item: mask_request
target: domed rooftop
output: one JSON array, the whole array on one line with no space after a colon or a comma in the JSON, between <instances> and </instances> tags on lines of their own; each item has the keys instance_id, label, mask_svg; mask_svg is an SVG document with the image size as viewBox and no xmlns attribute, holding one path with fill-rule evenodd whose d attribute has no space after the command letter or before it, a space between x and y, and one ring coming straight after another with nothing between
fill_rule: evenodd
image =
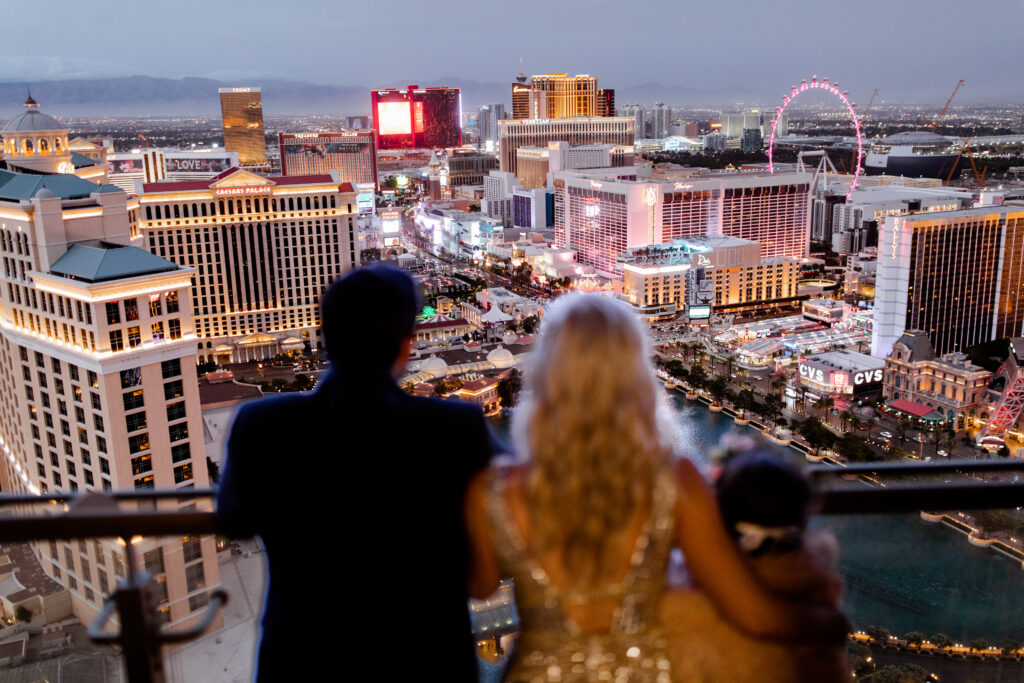
<instances>
[{"instance_id":1,"label":"domed rooftop","mask_svg":"<svg viewBox=\"0 0 1024 683\"><path fill-rule=\"evenodd\" d=\"M507 349L501 346L499 346L487 354L487 360L497 369L506 369L515 365L515 360L513 354Z\"/></svg>"},{"instance_id":2,"label":"domed rooftop","mask_svg":"<svg viewBox=\"0 0 1024 683\"><path fill-rule=\"evenodd\" d=\"M54 118L39 111L39 105L30 95L25 102L26 111L19 115L9 120L0 132L66 131L70 129Z\"/></svg>"},{"instance_id":3,"label":"domed rooftop","mask_svg":"<svg viewBox=\"0 0 1024 683\"><path fill-rule=\"evenodd\" d=\"M443 377L447 374L448 366L444 360L435 356L431 357L421 362L418 371L427 373L436 378Z\"/></svg>"}]
</instances>

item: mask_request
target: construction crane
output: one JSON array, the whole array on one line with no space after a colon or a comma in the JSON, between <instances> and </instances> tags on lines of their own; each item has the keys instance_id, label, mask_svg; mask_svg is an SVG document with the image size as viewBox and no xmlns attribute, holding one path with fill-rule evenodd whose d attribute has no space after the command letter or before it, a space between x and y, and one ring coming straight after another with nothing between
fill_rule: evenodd
<instances>
[{"instance_id":1,"label":"construction crane","mask_svg":"<svg viewBox=\"0 0 1024 683\"><path fill-rule=\"evenodd\" d=\"M931 131L935 132L937 125L946 112L959 89L964 84L964 80L960 79L954 89L944 106L931 125Z\"/></svg>"},{"instance_id":2,"label":"construction crane","mask_svg":"<svg viewBox=\"0 0 1024 683\"><path fill-rule=\"evenodd\" d=\"M864 121L867 119L867 116L872 106L873 102L879 91L875 88L866 106L861 114L861 125L863 126Z\"/></svg>"},{"instance_id":3,"label":"construction crane","mask_svg":"<svg viewBox=\"0 0 1024 683\"><path fill-rule=\"evenodd\" d=\"M974 137L965 140L946 178L946 184L949 184L962 156L966 153L976 180L979 187L985 187L984 178L988 167L983 168L979 171L975 163L972 150L970 147L970 142Z\"/></svg>"}]
</instances>

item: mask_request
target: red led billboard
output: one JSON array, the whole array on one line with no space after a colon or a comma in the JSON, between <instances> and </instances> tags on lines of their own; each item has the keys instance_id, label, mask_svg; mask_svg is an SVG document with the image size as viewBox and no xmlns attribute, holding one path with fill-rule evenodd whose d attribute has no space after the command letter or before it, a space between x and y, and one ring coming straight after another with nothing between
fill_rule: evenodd
<instances>
[{"instance_id":1,"label":"red led billboard","mask_svg":"<svg viewBox=\"0 0 1024 683\"><path fill-rule=\"evenodd\" d=\"M374 114L374 127L378 135L378 149L418 148L423 149L456 147L461 145L461 96L458 88L421 88L410 86L405 90L371 90L371 110Z\"/></svg>"}]
</instances>

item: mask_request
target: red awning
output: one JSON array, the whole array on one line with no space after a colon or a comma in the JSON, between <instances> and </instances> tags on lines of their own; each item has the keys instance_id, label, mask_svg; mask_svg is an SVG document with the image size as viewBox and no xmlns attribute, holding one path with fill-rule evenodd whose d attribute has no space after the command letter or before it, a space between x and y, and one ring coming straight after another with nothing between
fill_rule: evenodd
<instances>
[{"instance_id":1,"label":"red awning","mask_svg":"<svg viewBox=\"0 0 1024 683\"><path fill-rule=\"evenodd\" d=\"M937 412L936 409L914 402L902 399L894 399L887 404L889 408L897 410L919 418L924 418L932 414ZM941 413L939 413L940 418L941 420Z\"/></svg>"}]
</instances>

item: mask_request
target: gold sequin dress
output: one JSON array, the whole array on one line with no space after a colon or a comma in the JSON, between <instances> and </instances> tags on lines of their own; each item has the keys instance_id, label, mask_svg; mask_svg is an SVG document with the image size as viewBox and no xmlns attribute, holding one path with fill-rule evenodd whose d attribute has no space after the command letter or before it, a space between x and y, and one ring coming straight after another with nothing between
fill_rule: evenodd
<instances>
[{"instance_id":1,"label":"gold sequin dress","mask_svg":"<svg viewBox=\"0 0 1024 683\"><path fill-rule=\"evenodd\" d=\"M666 569L673 541L675 488L669 473L659 478L652 499L652 513L638 538L627 575L622 582L585 593L567 591L552 585L547 573L530 554L508 509L505 478L499 470L492 478L488 509L502 576L514 578L516 603L520 618L521 632L504 681L520 683L574 683L606 681L614 683L669 683L672 679L665 638L658 624L659 603L665 589ZM610 600L619 600L608 632L583 634L566 613L564 605Z\"/></svg>"}]
</instances>

